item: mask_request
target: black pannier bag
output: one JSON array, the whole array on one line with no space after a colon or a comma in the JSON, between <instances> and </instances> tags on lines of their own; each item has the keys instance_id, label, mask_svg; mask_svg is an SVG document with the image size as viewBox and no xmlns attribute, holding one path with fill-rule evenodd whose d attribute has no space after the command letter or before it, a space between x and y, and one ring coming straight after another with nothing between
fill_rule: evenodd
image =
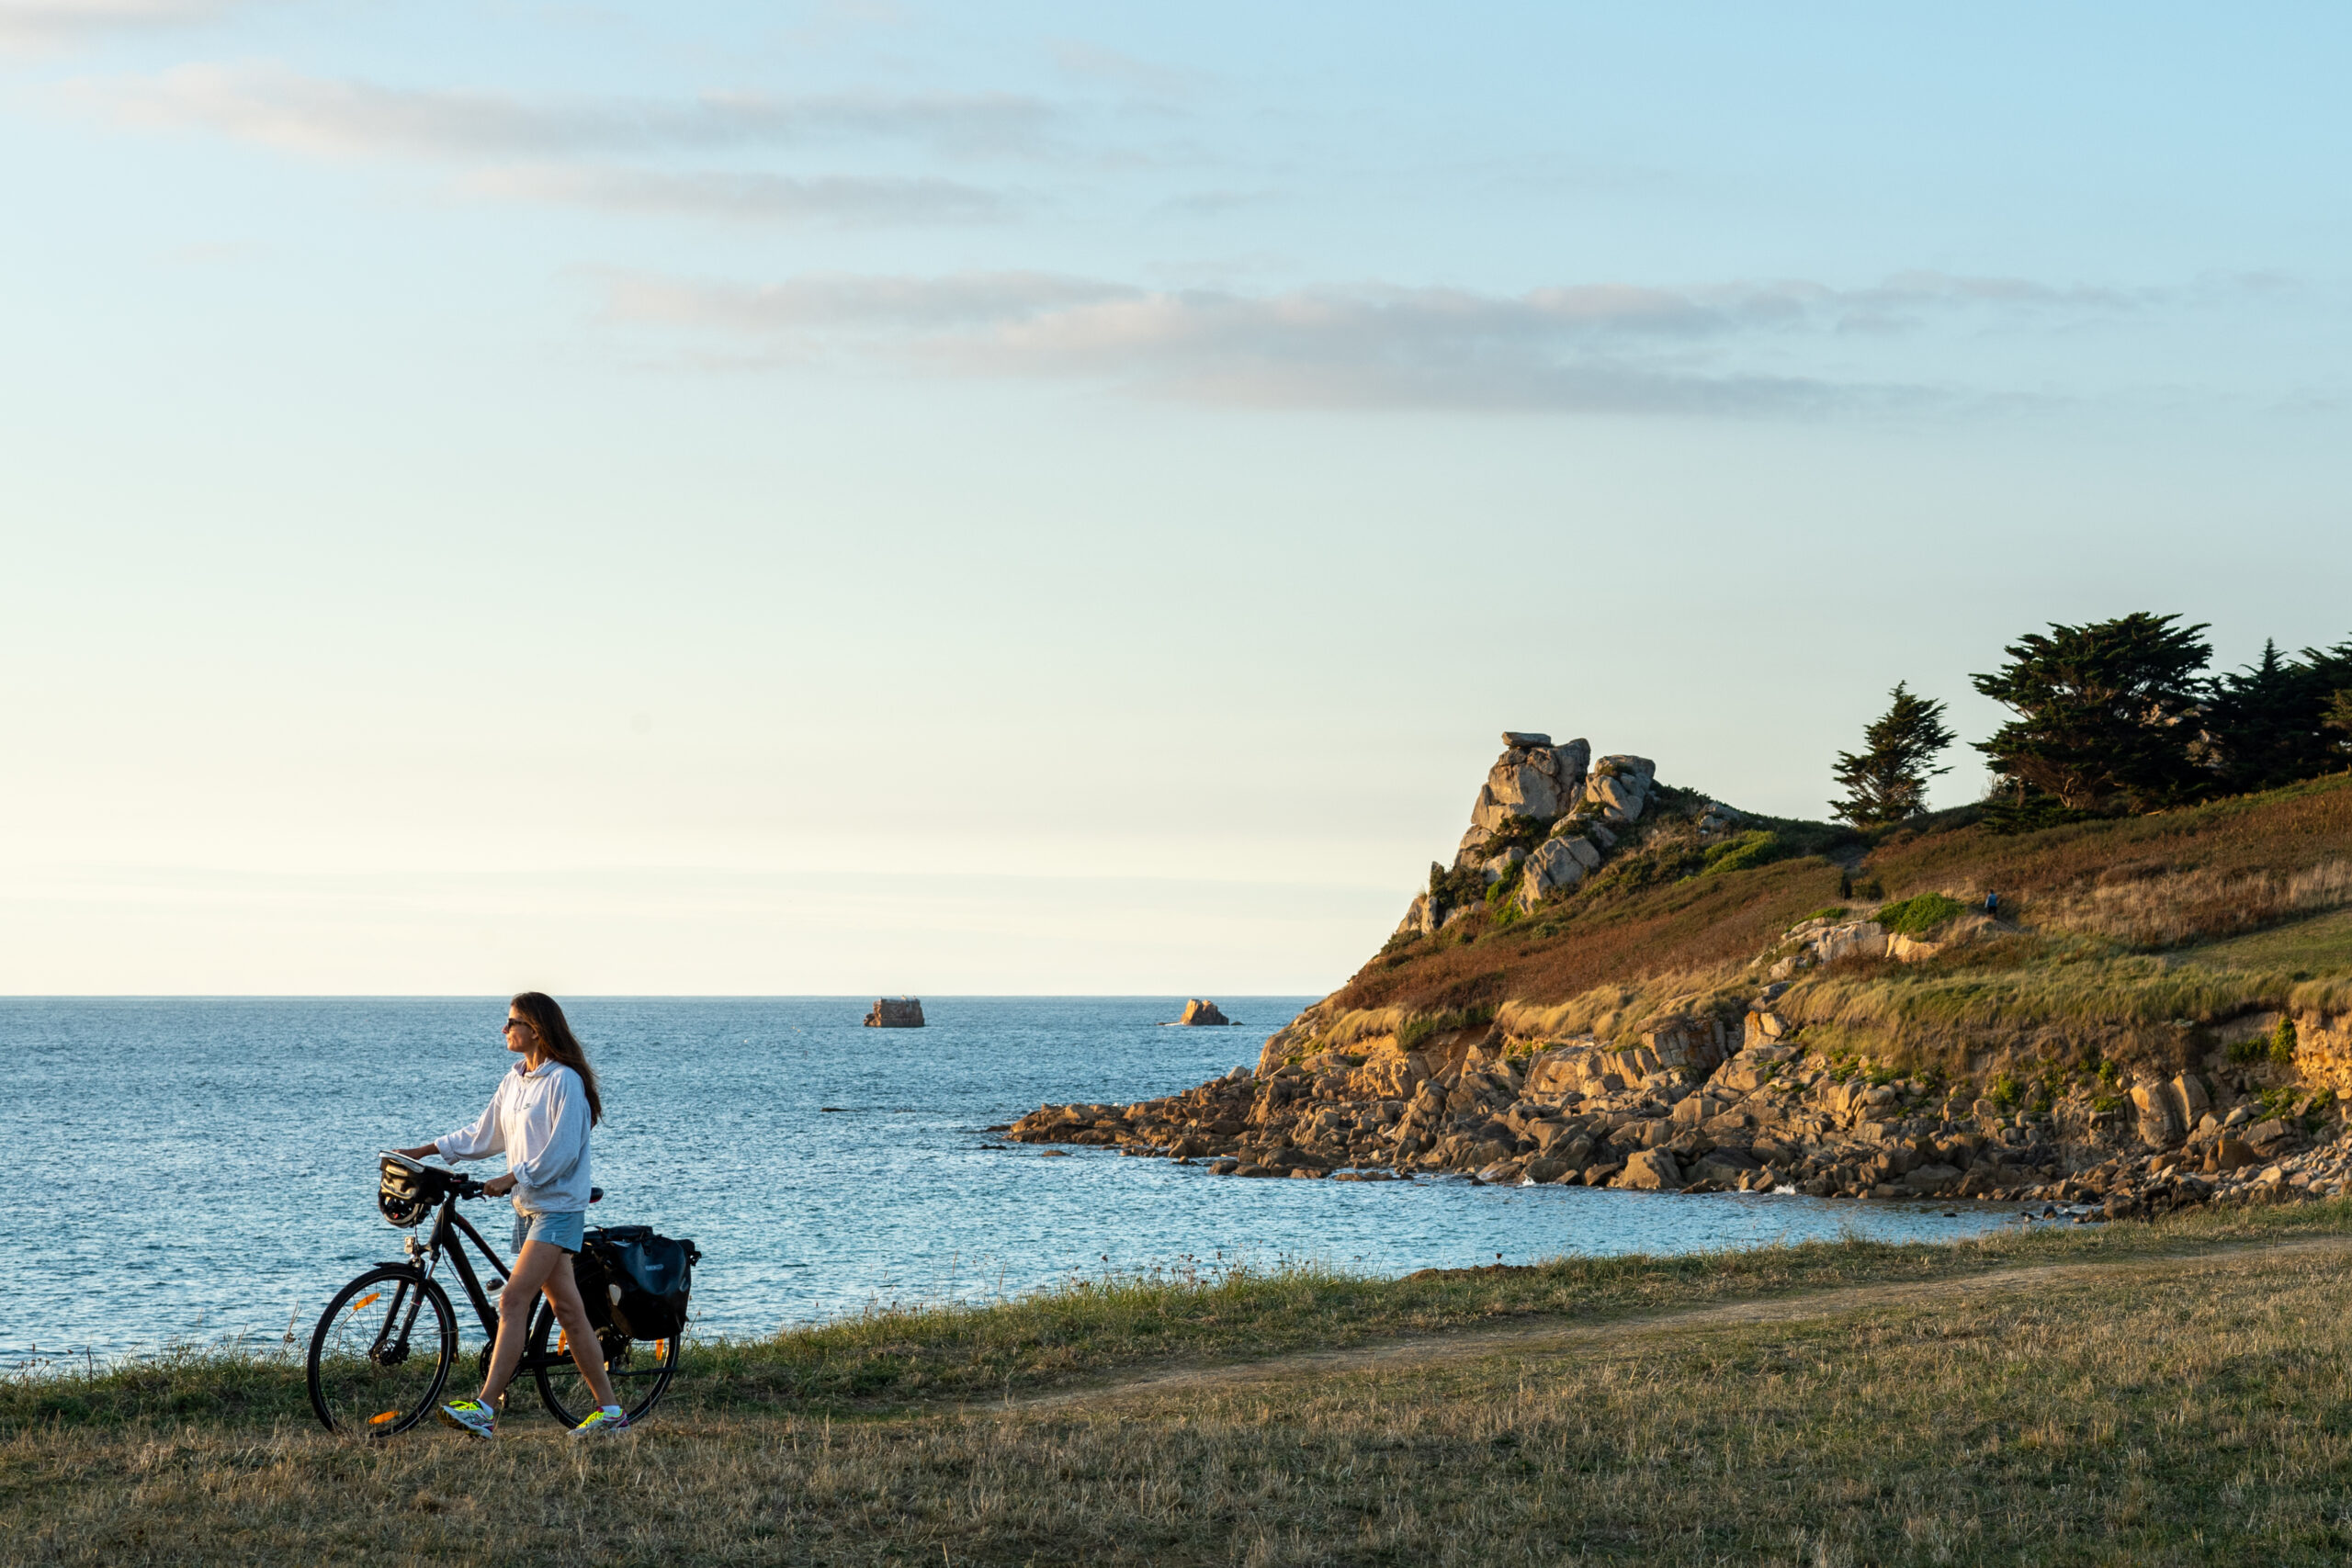
<instances>
[{"instance_id":1,"label":"black pannier bag","mask_svg":"<svg viewBox=\"0 0 2352 1568\"><path fill-rule=\"evenodd\" d=\"M592 1228L583 1236L583 1258L575 1264L575 1277L582 1280L583 1298L591 1295L584 1267L592 1254L598 1283L590 1304L592 1321L603 1318L596 1306L608 1303L611 1321L631 1339L652 1340L674 1337L683 1333L688 1315L692 1267L702 1256L692 1241L663 1237L643 1224Z\"/></svg>"}]
</instances>

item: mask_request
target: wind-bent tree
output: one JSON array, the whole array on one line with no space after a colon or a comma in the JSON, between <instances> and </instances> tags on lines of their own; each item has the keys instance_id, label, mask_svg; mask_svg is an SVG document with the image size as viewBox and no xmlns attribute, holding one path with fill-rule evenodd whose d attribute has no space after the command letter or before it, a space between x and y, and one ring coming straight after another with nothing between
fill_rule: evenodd
<instances>
[{"instance_id":1,"label":"wind-bent tree","mask_svg":"<svg viewBox=\"0 0 2352 1568\"><path fill-rule=\"evenodd\" d=\"M1829 803L1834 815L1858 827L1883 826L1924 812L1928 779L1950 772L1950 767L1928 768L1928 764L1957 738L1942 722L1946 705L1917 697L1900 682L1892 691L1890 710L1865 728L1861 753L1839 752L1834 776L1846 792L1845 798Z\"/></svg>"},{"instance_id":2,"label":"wind-bent tree","mask_svg":"<svg viewBox=\"0 0 2352 1568\"><path fill-rule=\"evenodd\" d=\"M2344 734L2330 728L2330 714L2337 695L2352 689L2352 641L2328 649L2306 649L2294 660L2282 657L2273 641L2267 641L2261 659L2245 671L2225 674L2213 683L2204 719L2210 762L2222 787L2237 792L2267 789L2328 773L2345 765Z\"/></svg>"},{"instance_id":3,"label":"wind-bent tree","mask_svg":"<svg viewBox=\"0 0 2352 1568\"><path fill-rule=\"evenodd\" d=\"M2052 623L2049 635L2029 634L2005 649L2011 661L1997 672L1972 676L1975 688L2018 715L1986 741L1976 744L2007 786L2008 811L2030 815L2052 804L2065 813L2112 814L2157 809L2194 796L2211 778L2192 753L2204 736L2198 720L2205 689L2198 675L2211 657L2202 624L2177 627L2177 615L2141 613L2076 627Z\"/></svg>"}]
</instances>

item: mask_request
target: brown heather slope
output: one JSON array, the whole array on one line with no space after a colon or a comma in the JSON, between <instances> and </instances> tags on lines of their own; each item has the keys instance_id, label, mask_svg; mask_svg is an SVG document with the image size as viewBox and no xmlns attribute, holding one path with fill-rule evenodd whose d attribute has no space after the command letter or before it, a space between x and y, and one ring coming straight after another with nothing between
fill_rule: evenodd
<instances>
[{"instance_id":1,"label":"brown heather slope","mask_svg":"<svg viewBox=\"0 0 2352 1568\"><path fill-rule=\"evenodd\" d=\"M1692 990L1734 978L1802 918L1827 907L1942 891L1973 907L1988 890L2001 895L2004 916L2030 926L2123 938L2130 949L2167 948L2238 934L2301 911L2277 896L2296 876L2352 857L2352 774L2339 774L2287 788L2147 818L2079 824L2007 837L1988 831L1968 808L1866 837L1811 824L1775 824L1785 839L1820 842L1833 854L1806 854L1747 870L1699 874L1690 844L1664 830L1664 840L1544 908L1534 919L1498 928L1480 914L1434 934L1392 942L1327 1001L1330 1013L1394 1007L1408 1014L1438 1014L1517 1003L1536 1008L1566 1002L1600 986L1633 987L1657 977L1688 977ZM2161 913L2157 942L2141 942L2134 908Z\"/></svg>"}]
</instances>

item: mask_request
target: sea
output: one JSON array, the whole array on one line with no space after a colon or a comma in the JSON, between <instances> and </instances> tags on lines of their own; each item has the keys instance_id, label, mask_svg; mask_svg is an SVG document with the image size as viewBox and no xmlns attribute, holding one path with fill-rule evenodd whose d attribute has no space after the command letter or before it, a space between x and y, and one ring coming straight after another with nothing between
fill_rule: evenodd
<instances>
[{"instance_id":1,"label":"sea","mask_svg":"<svg viewBox=\"0 0 2352 1568\"><path fill-rule=\"evenodd\" d=\"M607 1119L594 1134L594 1224L642 1224L696 1243L695 1333L742 1337L895 1305L1009 1297L1101 1276L1320 1265L1377 1276L1580 1254L1690 1253L1815 1238L1952 1239L2018 1221L2013 1208L1837 1202L1783 1194L1687 1196L1433 1179L1387 1183L1243 1179L1102 1149L1048 1158L994 1132L1044 1101L1129 1101L1178 1090L1255 1060L1264 1038L1313 998L1219 997L1235 1027L1171 1028L1182 997L924 997L922 1030L861 1028L870 998L574 998L564 1005L601 1077ZM339 1284L401 1246L375 1206L378 1150L424 1144L477 1118L506 1068L501 998L0 999L0 1369L92 1365L186 1347L296 1348ZM505 1203L477 1200L465 1211L503 1257L512 1233Z\"/></svg>"}]
</instances>

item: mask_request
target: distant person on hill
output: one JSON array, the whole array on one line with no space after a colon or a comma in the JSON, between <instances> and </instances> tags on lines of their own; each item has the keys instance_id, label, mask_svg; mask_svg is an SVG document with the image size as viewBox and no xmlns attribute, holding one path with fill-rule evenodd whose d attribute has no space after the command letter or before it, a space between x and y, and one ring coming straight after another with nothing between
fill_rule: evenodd
<instances>
[{"instance_id":1,"label":"distant person on hill","mask_svg":"<svg viewBox=\"0 0 2352 1568\"><path fill-rule=\"evenodd\" d=\"M452 1426L489 1439L521 1358L532 1301L543 1291L567 1337L571 1357L602 1406L573 1429L574 1438L625 1430L628 1424L609 1383L599 1341L575 1282L572 1259L583 1244L585 1212L591 1198L589 1134L602 1115L597 1078L558 1003L540 992L525 992L513 998L504 1027L505 1048L519 1056L475 1123L423 1146L398 1151L414 1159L436 1154L457 1162L503 1153L509 1169L482 1186L489 1197L514 1193L515 1258L499 1301L499 1325L494 1348L479 1397L442 1405L441 1419Z\"/></svg>"}]
</instances>

